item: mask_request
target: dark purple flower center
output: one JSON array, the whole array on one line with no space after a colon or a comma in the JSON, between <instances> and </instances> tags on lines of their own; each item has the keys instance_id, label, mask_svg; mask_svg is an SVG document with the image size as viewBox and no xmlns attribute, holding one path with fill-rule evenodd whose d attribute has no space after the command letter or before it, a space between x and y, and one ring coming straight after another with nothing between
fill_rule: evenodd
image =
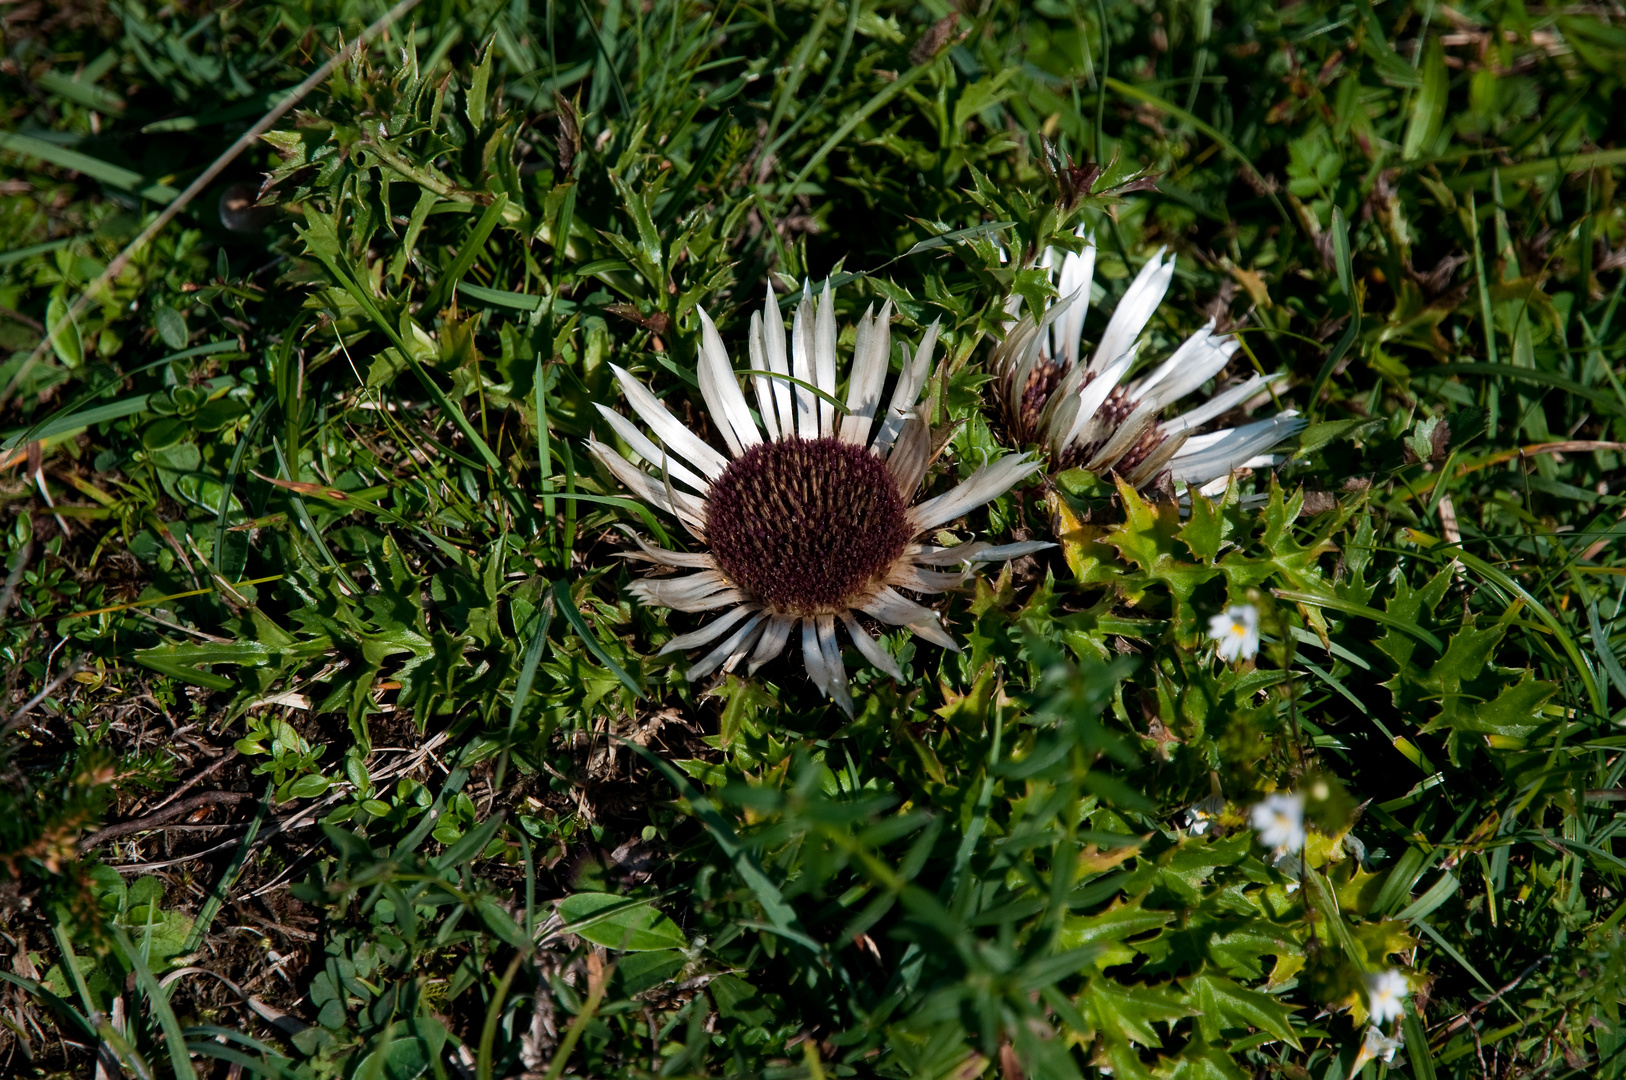
<instances>
[{"instance_id":1,"label":"dark purple flower center","mask_svg":"<svg viewBox=\"0 0 1626 1080\"><path fill-rule=\"evenodd\" d=\"M869 450L828 437L811 440L792 438L759 444L731 463L710 488L707 499L707 536L715 559L725 574L774 612L802 615L842 611L899 559L912 536L902 499L884 462Z\"/></svg>"}]
</instances>

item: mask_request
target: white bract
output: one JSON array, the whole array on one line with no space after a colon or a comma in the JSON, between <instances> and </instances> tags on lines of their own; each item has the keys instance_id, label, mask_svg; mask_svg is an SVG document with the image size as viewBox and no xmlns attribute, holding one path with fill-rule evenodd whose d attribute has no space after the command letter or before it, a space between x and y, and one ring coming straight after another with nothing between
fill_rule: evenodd
<instances>
[{"instance_id":1,"label":"white bract","mask_svg":"<svg viewBox=\"0 0 1626 1080\"><path fill-rule=\"evenodd\" d=\"M1010 455L985 464L947 492L913 504L932 457L932 435L915 407L928 376L939 328L933 323L885 397L891 347L891 303L860 318L843 410L837 409L837 326L828 284L817 301L805 286L788 333L771 287L762 311L750 317L749 376L761 425L751 411L713 321L701 310L698 379L708 418L727 450L710 446L625 369L611 366L629 403L650 434L601 404L598 411L636 458L630 462L608 444L589 438L590 453L636 496L677 519L704 550L683 553L655 547L634 536L640 550L627 555L682 574L643 577L630 590L645 603L685 612L721 612L718 619L669 641L661 652L708 648L685 674L691 682L747 661L751 672L781 654L798 632L804 666L815 685L850 713L853 707L835 628L839 623L867 661L896 680L904 677L895 660L857 619L859 613L956 651L936 612L906 594L933 594L961 585L973 564L1013 559L1052 546L1046 543L936 545L920 539L1001 495L1042 466L1026 455Z\"/></svg>"},{"instance_id":2,"label":"white bract","mask_svg":"<svg viewBox=\"0 0 1626 1080\"><path fill-rule=\"evenodd\" d=\"M1302 850L1306 837L1303 821L1304 799L1297 793L1274 793L1250 808L1250 821L1261 844L1273 850L1278 857Z\"/></svg>"},{"instance_id":3,"label":"white bract","mask_svg":"<svg viewBox=\"0 0 1626 1080\"><path fill-rule=\"evenodd\" d=\"M1368 1011L1373 1024L1380 1025L1402 1016L1409 991L1409 987L1402 972L1394 967L1365 976Z\"/></svg>"},{"instance_id":4,"label":"white bract","mask_svg":"<svg viewBox=\"0 0 1626 1080\"><path fill-rule=\"evenodd\" d=\"M1228 607L1224 612L1211 617L1209 623L1210 639L1217 642L1217 652L1220 658L1228 662L1251 659L1256 656L1259 648L1259 613L1252 604L1239 604Z\"/></svg>"},{"instance_id":5,"label":"white bract","mask_svg":"<svg viewBox=\"0 0 1626 1080\"><path fill-rule=\"evenodd\" d=\"M1016 295L1006 305L1012 322L991 360L1008 426L1017 440L1042 444L1060 468L1079 466L1098 474L1115 473L1137 488L1152 484L1165 474L1174 485L1195 487L1210 495L1223 491L1233 470L1273 466L1285 459L1269 451L1304 428L1305 421L1292 410L1242 426L1197 434L1198 428L1257 397L1277 377L1255 375L1226 388L1201 405L1177 416L1163 417L1164 410L1220 374L1240 346L1234 338L1216 333L1212 319L1153 369L1126 383L1138 359L1143 331L1163 299L1174 277L1174 257L1164 260L1163 248L1144 265L1126 291L1088 357L1084 356L1083 335L1097 250L1091 237L1080 252L1060 255L1059 280L1055 279L1058 251L1048 248L1040 264L1050 271L1060 298L1037 317L1032 311L1017 319L1023 301Z\"/></svg>"}]
</instances>

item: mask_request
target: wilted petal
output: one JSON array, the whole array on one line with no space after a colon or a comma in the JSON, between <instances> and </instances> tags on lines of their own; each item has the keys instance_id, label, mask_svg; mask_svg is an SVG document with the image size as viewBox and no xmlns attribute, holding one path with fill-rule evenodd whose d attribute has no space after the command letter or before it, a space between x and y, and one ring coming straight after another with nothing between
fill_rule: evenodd
<instances>
[{"instance_id":1,"label":"wilted petal","mask_svg":"<svg viewBox=\"0 0 1626 1080\"><path fill-rule=\"evenodd\" d=\"M834 431L835 407L832 403L836 392L836 350L837 336L834 314L834 307L828 278L817 306L813 339L814 349L814 372L817 386L828 398L820 398L817 406L819 418L818 437L830 437Z\"/></svg>"},{"instance_id":2,"label":"wilted petal","mask_svg":"<svg viewBox=\"0 0 1626 1080\"><path fill-rule=\"evenodd\" d=\"M850 636L862 655L874 666L901 683L905 677L895 660L882 644L871 636L850 613L842 613L841 618Z\"/></svg>"},{"instance_id":3,"label":"wilted petal","mask_svg":"<svg viewBox=\"0 0 1626 1080\"><path fill-rule=\"evenodd\" d=\"M788 641L790 633L796 627L797 619L788 615L774 614L768 621L750 661L748 672L753 673L764 664L772 660L782 653Z\"/></svg>"},{"instance_id":4,"label":"wilted petal","mask_svg":"<svg viewBox=\"0 0 1626 1080\"><path fill-rule=\"evenodd\" d=\"M863 447L868 441L880 401L881 392L888 370L892 305L888 299L878 316L871 318L868 312L860 324L849 381L847 404L850 413L841 419L840 433L843 442Z\"/></svg>"},{"instance_id":5,"label":"wilted petal","mask_svg":"<svg viewBox=\"0 0 1626 1080\"><path fill-rule=\"evenodd\" d=\"M1142 267L1114 312L1089 364L1090 370L1095 371L1119 357L1135 343L1166 294L1173 279L1175 260L1172 256L1163 263L1164 247L1160 250Z\"/></svg>"},{"instance_id":6,"label":"wilted petal","mask_svg":"<svg viewBox=\"0 0 1626 1080\"><path fill-rule=\"evenodd\" d=\"M703 441L669 412L661 402L625 369L613 364L611 368L629 404L651 429L659 440L712 480L720 477L727 466L727 459Z\"/></svg>"},{"instance_id":7,"label":"wilted petal","mask_svg":"<svg viewBox=\"0 0 1626 1080\"><path fill-rule=\"evenodd\" d=\"M919 395L925 383L941 325L935 319L927 330L914 356L912 363L906 364L895 385L887 412L871 448L881 457L886 458L890 449L913 412Z\"/></svg>"},{"instance_id":8,"label":"wilted petal","mask_svg":"<svg viewBox=\"0 0 1626 1080\"><path fill-rule=\"evenodd\" d=\"M627 419L601 404L594 405L614 431L625 441L632 450L655 468L666 468L671 475L702 494L709 488L709 482L654 444Z\"/></svg>"},{"instance_id":9,"label":"wilted petal","mask_svg":"<svg viewBox=\"0 0 1626 1080\"><path fill-rule=\"evenodd\" d=\"M702 328L702 346L698 360L698 378L700 389L714 423L736 457L741 456L747 448L761 442L761 437L733 371L726 351L714 324L704 309L697 309Z\"/></svg>"},{"instance_id":10,"label":"wilted petal","mask_svg":"<svg viewBox=\"0 0 1626 1080\"><path fill-rule=\"evenodd\" d=\"M761 630L765 615L758 611L742 626L708 653L686 672L685 678L691 682L704 678L721 666L730 668L750 650Z\"/></svg>"},{"instance_id":11,"label":"wilted petal","mask_svg":"<svg viewBox=\"0 0 1626 1080\"><path fill-rule=\"evenodd\" d=\"M994 463L980 467L962 482L943 494L911 508L908 512L910 523L917 533L940 526L1000 496L1021 481L1043 467L1043 462L1018 454L1004 457Z\"/></svg>"},{"instance_id":12,"label":"wilted petal","mask_svg":"<svg viewBox=\"0 0 1626 1080\"><path fill-rule=\"evenodd\" d=\"M662 647L657 655L664 655L672 652L688 650L710 643L725 633L738 622L759 609L756 605L741 605L697 630L674 637Z\"/></svg>"},{"instance_id":13,"label":"wilted petal","mask_svg":"<svg viewBox=\"0 0 1626 1080\"><path fill-rule=\"evenodd\" d=\"M1170 470L1174 481L1200 485L1227 474L1260 452L1276 445L1304 428L1306 422L1290 410L1272 418L1235 429L1192 438L1171 463Z\"/></svg>"},{"instance_id":14,"label":"wilted petal","mask_svg":"<svg viewBox=\"0 0 1626 1080\"><path fill-rule=\"evenodd\" d=\"M850 716L855 712L834 628L835 618L832 614L817 615L816 622L819 645L830 682L830 693L840 707Z\"/></svg>"},{"instance_id":15,"label":"wilted petal","mask_svg":"<svg viewBox=\"0 0 1626 1080\"><path fill-rule=\"evenodd\" d=\"M664 607L687 612L705 611L747 601L746 597L719 571L704 571L684 577L658 578L641 578L631 583L627 590L647 605Z\"/></svg>"}]
</instances>

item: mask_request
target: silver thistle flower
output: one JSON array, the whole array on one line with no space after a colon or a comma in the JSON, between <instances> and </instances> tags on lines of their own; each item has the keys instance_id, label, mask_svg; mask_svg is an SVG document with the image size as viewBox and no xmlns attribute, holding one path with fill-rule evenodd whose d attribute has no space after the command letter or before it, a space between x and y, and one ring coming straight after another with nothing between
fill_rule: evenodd
<instances>
[{"instance_id":1,"label":"silver thistle flower","mask_svg":"<svg viewBox=\"0 0 1626 1080\"><path fill-rule=\"evenodd\" d=\"M1253 376L1183 414L1165 417L1164 410L1220 373L1239 346L1235 339L1215 333L1212 319L1165 360L1136 381L1125 382L1139 355L1141 334L1169 288L1174 272L1174 257L1164 260L1162 249L1137 273L1088 358L1083 355L1083 332L1097 251L1091 238L1081 252L1060 255L1058 300L1037 318L1030 312L1017 319L1022 299L1013 297L1007 308L1013 322L991 359L1006 424L1017 441L1042 444L1059 469L1079 466L1098 474L1116 473L1138 488L1154 484L1165 474L1174 482L1217 494L1232 471L1281 463L1270 451L1305 426L1294 410L1239 427L1198 434L1198 428L1254 397L1278 376ZM1042 264L1055 276L1058 252L1047 249Z\"/></svg>"},{"instance_id":2,"label":"silver thistle flower","mask_svg":"<svg viewBox=\"0 0 1626 1080\"><path fill-rule=\"evenodd\" d=\"M717 451L676 418L653 394L621 367L612 368L631 407L650 429L653 439L613 409L597 406L609 425L655 475L593 438L589 451L637 497L676 518L706 550L691 553L659 549L642 541L629 556L689 575L643 577L630 588L643 603L686 612L724 612L711 623L670 640L662 652L711 647L685 674L690 682L748 661L751 672L780 654L799 629L803 661L814 684L851 714L853 707L836 633L839 622L865 659L895 679L904 678L894 659L855 618L860 613L952 650L959 648L931 609L904 594L938 594L963 582L971 564L1012 559L1051 546L1044 543L935 545L920 538L1004 493L1043 464L1019 453L993 461L941 495L911 505L930 463L932 439L915 405L925 385L938 333L935 322L896 381L888 405L881 407L890 354L890 303L860 319L843 415L837 417L837 331L829 286L816 302L805 286L788 337L771 288L762 312L750 317L749 351L759 427L711 318L702 310L698 382L713 426L727 448Z\"/></svg>"}]
</instances>

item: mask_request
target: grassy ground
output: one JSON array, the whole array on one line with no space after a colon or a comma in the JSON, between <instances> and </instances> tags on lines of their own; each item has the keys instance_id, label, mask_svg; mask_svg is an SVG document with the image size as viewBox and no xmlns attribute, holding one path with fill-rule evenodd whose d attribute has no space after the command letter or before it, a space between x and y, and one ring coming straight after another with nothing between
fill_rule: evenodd
<instances>
[{"instance_id":1,"label":"grassy ground","mask_svg":"<svg viewBox=\"0 0 1626 1080\"><path fill-rule=\"evenodd\" d=\"M297 105L80 309L72 306L149 218L306 75L385 11L377 2L70 3L5 8L0 203L4 724L0 774L0 1073L17 1076L612 1076L1263 1077L1626 1076L1621 935L1626 611L1623 342L1626 19L1612 5L1077 2L425 3ZM631 602L618 525L668 532L584 453L596 401L623 408L608 364L627 366L698 424L695 360L703 304L738 358L764 282L834 281L844 325L888 297L911 344L937 319L944 333L927 408L954 433L927 482L935 492L1008 448L984 370L1009 294L1046 295L1036 255L1086 223L1101 244L1090 338L1133 273L1162 245L1179 255L1175 284L1148 334L1162 352L1212 316L1242 336L1233 372L1286 372L1277 395L1310 419L1287 464L1181 513L1078 471L1038 477L963 522L956 535L1057 540L1050 552L986 573L939 605L963 652L890 638L906 683L854 666L854 718L823 699L791 660L690 686L664 643L697 623ZM1312 827L1302 866L1276 865L1248 826L1249 804L1284 788L1307 793ZM1411 991L1392 1062L1361 1060L1368 975L1400 969ZM1255 664L1221 664L1204 638L1208 615L1244 600L1261 609L1266 640ZM1199 836L1185 810L1216 793L1225 807ZM1070 167L1107 167L1086 193Z\"/></svg>"}]
</instances>

